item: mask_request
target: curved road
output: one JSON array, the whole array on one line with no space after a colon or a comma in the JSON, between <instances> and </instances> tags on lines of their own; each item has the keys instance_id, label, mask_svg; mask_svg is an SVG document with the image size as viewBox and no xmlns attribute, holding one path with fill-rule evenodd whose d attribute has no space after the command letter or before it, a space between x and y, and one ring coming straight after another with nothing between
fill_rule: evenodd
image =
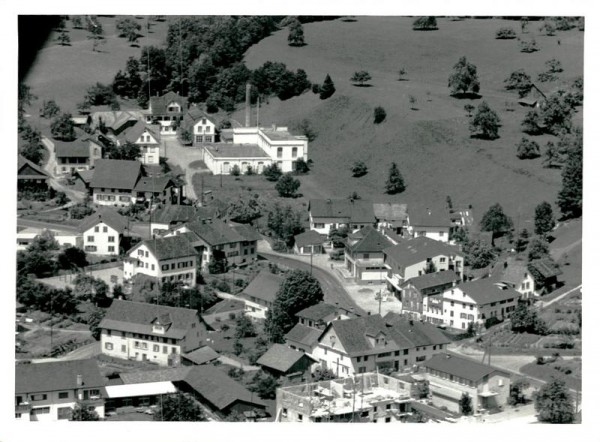
<instances>
[{"instance_id":1,"label":"curved road","mask_svg":"<svg viewBox=\"0 0 600 442\"><path fill-rule=\"evenodd\" d=\"M324 301L331 304L337 304L341 307L353 311L362 316L366 316L366 312L355 303L337 279L329 273L313 265L312 268L312 274L321 284L324 294ZM310 272L311 268L310 264L296 259L280 256L276 254L266 253L259 250L259 255L272 262L296 269L304 270Z\"/></svg>"}]
</instances>

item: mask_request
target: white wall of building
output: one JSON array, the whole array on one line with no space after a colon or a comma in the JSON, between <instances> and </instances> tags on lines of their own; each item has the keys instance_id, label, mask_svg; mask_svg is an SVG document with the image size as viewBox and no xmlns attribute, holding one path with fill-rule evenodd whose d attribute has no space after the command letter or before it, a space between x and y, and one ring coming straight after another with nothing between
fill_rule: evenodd
<instances>
[{"instance_id":1,"label":"white wall of building","mask_svg":"<svg viewBox=\"0 0 600 442\"><path fill-rule=\"evenodd\" d=\"M442 242L447 243L449 242L450 227L427 227L419 226L417 227L412 227L408 229L411 234L416 238L422 236Z\"/></svg>"},{"instance_id":2,"label":"white wall of building","mask_svg":"<svg viewBox=\"0 0 600 442\"><path fill-rule=\"evenodd\" d=\"M83 237L84 251L89 254L94 255L119 255L120 240L120 236L118 232L106 223L100 222L84 232Z\"/></svg>"},{"instance_id":3,"label":"white wall of building","mask_svg":"<svg viewBox=\"0 0 600 442\"><path fill-rule=\"evenodd\" d=\"M140 273L163 280L166 278L171 281L175 282L179 281L190 285L194 285L196 280L196 272L197 256L182 257L175 259L163 260L159 262L146 245L143 244L138 247L129 253L129 260L124 262L124 279L130 279L137 274Z\"/></svg>"},{"instance_id":4,"label":"white wall of building","mask_svg":"<svg viewBox=\"0 0 600 442\"><path fill-rule=\"evenodd\" d=\"M23 401L31 404L32 408L31 413L21 413L21 415L15 414L16 420L47 422L53 422L61 420L68 420L69 410L75 408L78 398L83 399L84 391L88 391L88 397L95 395L101 396L101 389L90 389L84 388L80 390L66 390L37 393L32 395L18 394L15 396L21 396ZM104 418L104 402L94 403L94 408L100 418ZM45 396L46 399L41 399ZM67 397L60 397L65 395ZM59 418L59 411L61 417Z\"/></svg>"}]
</instances>

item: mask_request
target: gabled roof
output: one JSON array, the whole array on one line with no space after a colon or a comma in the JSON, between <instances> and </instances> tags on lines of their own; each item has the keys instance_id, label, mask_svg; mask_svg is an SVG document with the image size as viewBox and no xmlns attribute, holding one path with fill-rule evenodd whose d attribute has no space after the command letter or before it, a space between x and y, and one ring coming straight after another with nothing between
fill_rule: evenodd
<instances>
[{"instance_id":1,"label":"gabled roof","mask_svg":"<svg viewBox=\"0 0 600 442\"><path fill-rule=\"evenodd\" d=\"M171 91L159 97L150 97L150 107L153 115L163 115L173 113L168 111L167 107L170 103L175 102L181 106L182 112L185 112L187 105L187 98L181 96L174 92Z\"/></svg>"},{"instance_id":2,"label":"gabled roof","mask_svg":"<svg viewBox=\"0 0 600 442\"><path fill-rule=\"evenodd\" d=\"M143 120L138 120L135 125L126 129L125 131L120 133L117 138L122 145L127 142L134 143L138 140L143 133L147 131L154 139L159 144L161 140L160 135L160 127L157 125L147 125Z\"/></svg>"},{"instance_id":3,"label":"gabled roof","mask_svg":"<svg viewBox=\"0 0 600 442\"><path fill-rule=\"evenodd\" d=\"M304 357L310 357L305 353L294 350L282 344L275 343L270 347L268 351L257 360L257 364L277 371L283 373L287 373L298 361Z\"/></svg>"},{"instance_id":4,"label":"gabled roof","mask_svg":"<svg viewBox=\"0 0 600 442\"><path fill-rule=\"evenodd\" d=\"M182 123L182 127L189 130L199 121L204 118L211 122L214 126L216 124L213 118L209 116L197 106L193 106L188 109L184 116Z\"/></svg>"},{"instance_id":5,"label":"gabled roof","mask_svg":"<svg viewBox=\"0 0 600 442\"><path fill-rule=\"evenodd\" d=\"M474 382L478 382L486 376L498 371L509 377L509 374L492 366L479 363L470 359L444 353L440 353L432 356L429 360L425 361L422 366L469 380Z\"/></svg>"},{"instance_id":6,"label":"gabled roof","mask_svg":"<svg viewBox=\"0 0 600 442\"><path fill-rule=\"evenodd\" d=\"M39 166L27 159L20 154L18 157L18 178L26 179L29 178L36 178L34 179L46 178L50 175ZM35 171L35 174L30 173ZM27 168L32 169L28 171Z\"/></svg>"},{"instance_id":7,"label":"gabled roof","mask_svg":"<svg viewBox=\"0 0 600 442\"><path fill-rule=\"evenodd\" d=\"M195 249L190 243L187 237L179 235L161 238L149 239L144 241L135 246L128 253L128 255L142 245L145 245L154 256L160 261L198 255Z\"/></svg>"},{"instance_id":8,"label":"gabled roof","mask_svg":"<svg viewBox=\"0 0 600 442\"><path fill-rule=\"evenodd\" d=\"M359 231L351 235L354 239L358 239L358 241L352 244L349 243L349 248L352 253L383 252L382 251L394 244L385 237L373 227L371 225L367 225Z\"/></svg>"},{"instance_id":9,"label":"gabled roof","mask_svg":"<svg viewBox=\"0 0 600 442\"><path fill-rule=\"evenodd\" d=\"M258 241L262 239L261 235L259 234L257 230L250 226L245 224L238 224L230 226L234 230L242 237L244 241Z\"/></svg>"},{"instance_id":10,"label":"gabled roof","mask_svg":"<svg viewBox=\"0 0 600 442\"><path fill-rule=\"evenodd\" d=\"M203 207L197 208L194 206L167 204L156 209L152 214L152 222L160 224L183 223L197 219L210 219L214 217L214 210Z\"/></svg>"},{"instance_id":11,"label":"gabled roof","mask_svg":"<svg viewBox=\"0 0 600 442\"><path fill-rule=\"evenodd\" d=\"M205 316L220 313L224 313L242 310L246 309L245 308L245 303L242 301L234 299L224 299L203 312L202 316Z\"/></svg>"},{"instance_id":12,"label":"gabled roof","mask_svg":"<svg viewBox=\"0 0 600 442\"><path fill-rule=\"evenodd\" d=\"M79 388L77 384L77 378L80 374L84 388L98 388L106 385L106 379L101 375L96 360L92 359L86 359L82 360L62 361L39 363L21 364L17 364L15 370L15 393L19 394L56 391L59 390L73 390Z\"/></svg>"},{"instance_id":13,"label":"gabled roof","mask_svg":"<svg viewBox=\"0 0 600 442\"><path fill-rule=\"evenodd\" d=\"M198 317L197 310L175 307L170 307L148 303L117 300L113 300L112 304L98 327L102 328L151 335L155 335L168 338L181 339L185 336L192 323L196 321ZM156 319L165 314L170 316L171 325L165 330L164 334L153 333L153 324Z\"/></svg>"},{"instance_id":14,"label":"gabled roof","mask_svg":"<svg viewBox=\"0 0 600 442\"><path fill-rule=\"evenodd\" d=\"M520 285L530 272L529 271L526 262L510 258L502 262L498 263L493 267L490 278L495 281L509 283L520 287Z\"/></svg>"},{"instance_id":15,"label":"gabled roof","mask_svg":"<svg viewBox=\"0 0 600 442\"><path fill-rule=\"evenodd\" d=\"M84 157L89 158L90 154L89 139L80 138L73 141L68 142L57 140L52 141L54 145L55 149L55 156L59 158L66 157Z\"/></svg>"},{"instance_id":16,"label":"gabled roof","mask_svg":"<svg viewBox=\"0 0 600 442\"><path fill-rule=\"evenodd\" d=\"M214 350L208 346L204 346L186 354L182 354L181 357L190 361L197 365L201 365L216 360L221 356Z\"/></svg>"},{"instance_id":17,"label":"gabled roof","mask_svg":"<svg viewBox=\"0 0 600 442\"><path fill-rule=\"evenodd\" d=\"M249 297L253 297L264 300L268 302L275 302L275 296L279 290L281 284L284 280L284 278L278 275L272 273L268 270L262 270L241 293Z\"/></svg>"},{"instance_id":18,"label":"gabled roof","mask_svg":"<svg viewBox=\"0 0 600 442\"><path fill-rule=\"evenodd\" d=\"M423 236L401 242L396 245L384 250L384 253L400 265L407 266L416 264L426 260L426 259L441 255L452 256L463 256L458 247L447 244L443 242L437 241Z\"/></svg>"},{"instance_id":19,"label":"gabled roof","mask_svg":"<svg viewBox=\"0 0 600 442\"><path fill-rule=\"evenodd\" d=\"M445 344L451 342L449 338L441 332L438 328L431 324L419 321L415 321L393 312L389 312L383 319L391 326L393 337L399 334L411 342L414 347Z\"/></svg>"},{"instance_id":20,"label":"gabled roof","mask_svg":"<svg viewBox=\"0 0 600 442\"><path fill-rule=\"evenodd\" d=\"M128 219L120 214L115 210L110 208L100 208L98 211L83 219L79 225L79 229L82 233L86 231L100 223L104 223L106 224L121 234L128 228Z\"/></svg>"},{"instance_id":21,"label":"gabled roof","mask_svg":"<svg viewBox=\"0 0 600 442\"><path fill-rule=\"evenodd\" d=\"M185 224L186 227L193 232L210 246L234 243L242 241L246 241L245 237L219 219L215 219L210 222L193 221Z\"/></svg>"},{"instance_id":22,"label":"gabled roof","mask_svg":"<svg viewBox=\"0 0 600 442\"><path fill-rule=\"evenodd\" d=\"M128 111L103 111L101 112L95 112L90 115L93 127L97 128L102 120L106 128L110 128L115 132L122 130L123 126L127 124L138 120L136 113Z\"/></svg>"},{"instance_id":23,"label":"gabled roof","mask_svg":"<svg viewBox=\"0 0 600 442\"><path fill-rule=\"evenodd\" d=\"M134 188L135 191L140 192L163 192L167 188L173 186L172 180L167 176L163 176L161 177L141 177L137 182Z\"/></svg>"},{"instance_id":24,"label":"gabled roof","mask_svg":"<svg viewBox=\"0 0 600 442\"><path fill-rule=\"evenodd\" d=\"M300 318L304 318L315 321L319 321L329 316L338 312L338 307L324 302L319 303L314 305L306 308L297 313L296 316Z\"/></svg>"},{"instance_id":25,"label":"gabled roof","mask_svg":"<svg viewBox=\"0 0 600 442\"><path fill-rule=\"evenodd\" d=\"M210 365L193 366L183 381L197 392L204 399L217 409L222 410L226 409L238 401L249 403L262 408L267 406L257 396L249 391L243 386L231 378L224 372L218 368Z\"/></svg>"},{"instance_id":26,"label":"gabled roof","mask_svg":"<svg viewBox=\"0 0 600 442\"><path fill-rule=\"evenodd\" d=\"M439 208L424 207L421 205L409 205L408 210L409 222L411 226L428 227L450 227L453 225L451 221L449 212L447 209Z\"/></svg>"},{"instance_id":27,"label":"gabled roof","mask_svg":"<svg viewBox=\"0 0 600 442\"><path fill-rule=\"evenodd\" d=\"M378 352L384 349L397 350L398 346L391 340L384 319L379 315L370 315L370 316L341 320L332 321L328 327L332 327L340 341L341 345L349 355L371 352L374 348L367 339L367 335L374 337L381 333L386 334L388 343L385 347L378 347Z\"/></svg>"},{"instance_id":28,"label":"gabled roof","mask_svg":"<svg viewBox=\"0 0 600 442\"><path fill-rule=\"evenodd\" d=\"M471 297L478 305L482 305L510 299L519 299L520 293L508 286L504 284L494 282L488 278L465 282L456 286L456 288L461 289L461 291Z\"/></svg>"},{"instance_id":29,"label":"gabled roof","mask_svg":"<svg viewBox=\"0 0 600 442\"><path fill-rule=\"evenodd\" d=\"M332 199L310 199L308 208L313 218L345 218L354 223L373 223L376 221L374 212L373 202L366 200Z\"/></svg>"},{"instance_id":30,"label":"gabled roof","mask_svg":"<svg viewBox=\"0 0 600 442\"><path fill-rule=\"evenodd\" d=\"M310 245L322 245L327 239L326 235L319 234L319 233L313 230L309 230L299 234L294 237L295 244L298 248Z\"/></svg>"},{"instance_id":31,"label":"gabled roof","mask_svg":"<svg viewBox=\"0 0 600 442\"><path fill-rule=\"evenodd\" d=\"M562 274L562 272L557 264L552 260L548 258L543 259L535 260L529 263L529 268L540 273L546 279L557 276Z\"/></svg>"},{"instance_id":32,"label":"gabled roof","mask_svg":"<svg viewBox=\"0 0 600 442\"><path fill-rule=\"evenodd\" d=\"M84 170L78 170L74 171L74 175L78 175L81 179L82 181L88 185L89 185L93 177L94 173L94 169L88 169Z\"/></svg>"},{"instance_id":33,"label":"gabled roof","mask_svg":"<svg viewBox=\"0 0 600 442\"><path fill-rule=\"evenodd\" d=\"M129 190L133 190L141 173L141 163L137 161L124 160L100 159L95 161L94 175L90 184L90 188L113 188Z\"/></svg>"},{"instance_id":34,"label":"gabled roof","mask_svg":"<svg viewBox=\"0 0 600 442\"><path fill-rule=\"evenodd\" d=\"M192 367L177 367L173 368L167 368L155 370L150 370L126 372L119 373L120 378L124 384L153 383L151 382L174 382L183 380L188 374Z\"/></svg>"},{"instance_id":35,"label":"gabled roof","mask_svg":"<svg viewBox=\"0 0 600 442\"><path fill-rule=\"evenodd\" d=\"M426 274L406 280L403 285L411 284L419 290L422 290L435 287L444 285L459 281L460 277L456 275L456 273L450 270L445 270L447 271L443 271Z\"/></svg>"},{"instance_id":36,"label":"gabled roof","mask_svg":"<svg viewBox=\"0 0 600 442\"><path fill-rule=\"evenodd\" d=\"M285 339L290 341L311 347L311 348L317 344L319 338L324 331L318 329L297 323L284 337Z\"/></svg>"},{"instance_id":37,"label":"gabled roof","mask_svg":"<svg viewBox=\"0 0 600 442\"><path fill-rule=\"evenodd\" d=\"M374 213L376 218L381 221L384 220L390 222L396 221L400 222L397 227L401 226L401 220L402 221L407 219L407 204L393 203L373 203Z\"/></svg>"}]
</instances>

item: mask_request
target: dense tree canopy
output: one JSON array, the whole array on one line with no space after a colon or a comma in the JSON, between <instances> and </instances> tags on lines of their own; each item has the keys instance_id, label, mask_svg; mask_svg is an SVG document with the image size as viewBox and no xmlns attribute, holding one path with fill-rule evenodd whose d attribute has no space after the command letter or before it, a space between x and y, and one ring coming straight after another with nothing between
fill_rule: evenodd
<instances>
[{"instance_id":1,"label":"dense tree canopy","mask_svg":"<svg viewBox=\"0 0 600 442\"><path fill-rule=\"evenodd\" d=\"M275 187L278 192L279 196L286 198L295 197L300 186L300 181L293 177L292 173L286 173L280 177Z\"/></svg>"},{"instance_id":2,"label":"dense tree canopy","mask_svg":"<svg viewBox=\"0 0 600 442\"><path fill-rule=\"evenodd\" d=\"M500 204L496 203L489 208L488 211L484 214L480 223L480 227L482 231L489 231L497 234L509 231L512 229L513 225L512 219L505 214Z\"/></svg>"},{"instance_id":3,"label":"dense tree canopy","mask_svg":"<svg viewBox=\"0 0 600 442\"><path fill-rule=\"evenodd\" d=\"M301 213L295 210L289 205L285 205L283 206L276 202L269 211L267 215L267 226L276 238L285 242L288 247L292 247L294 243L294 236L304 232Z\"/></svg>"},{"instance_id":4,"label":"dense tree canopy","mask_svg":"<svg viewBox=\"0 0 600 442\"><path fill-rule=\"evenodd\" d=\"M434 16L424 16L416 19L413 23L413 30L436 30L438 29L436 17Z\"/></svg>"},{"instance_id":5,"label":"dense tree canopy","mask_svg":"<svg viewBox=\"0 0 600 442\"><path fill-rule=\"evenodd\" d=\"M53 138L57 140L66 141L72 141L76 139L76 135L73 122L71 119L71 114L67 113L63 113L63 114L55 118L51 123L51 133Z\"/></svg>"},{"instance_id":6,"label":"dense tree canopy","mask_svg":"<svg viewBox=\"0 0 600 442\"><path fill-rule=\"evenodd\" d=\"M538 413L538 420L542 422L553 423L573 423L575 419L575 411L572 397L564 380L559 378L555 378L543 385L537 393L535 397L535 409Z\"/></svg>"},{"instance_id":7,"label":"dense tree canopy","mask_svg":"<svg viewBox=\"0 0 600 442\"><path fill-rule=\"evenodd\" d=\"M528 306L525 302L520 302L510 316L511 326L511 330L516 333L521 333L544 334L548 331L545 323L542 319L538 317L536 310Z\"/></svg>"},{"instance_id":8,"label":"dense tree canopy","mask_svg":"<svg viewBox=\"0 0 600 442\"><path fill-rule=\"evenodd\" d=\"M564 167L562 171L562 187L558 195L558 199L557 203L562 213L565 218L573 218L580 217L582 213L583 159L583 143L582 132L578 127L574 132L574 136L571 143L565 148L568 156Z\"/></svg>"},{"instance_id":9,"label":"dense tree canopy","mask_svg":"<svg viewBox=\"0 0 600 442\"><path fill-rule=\"evenodd\" d=\"M369 72L362 70L360 71L356 71L350 79L351 82L358 86L363 86L370 81L372 77L371 76Z\"/></svg>"},{"instance_id":10,"label":"dense tree canopy","mask_svg":"<svg viewBox=\"0 0 600 442\"><path fill-rule=\"evenodd\" d=\"M470 130L473 136L480 137L486 139L493 139L498 138L498 130L500 126L500 119L495 111L488 106L487 102L483 101L478 105L477 110L470 123Z\"/></svg>"},{"instance_id":11,"label":"dense tree canopy","mask_svg":"<svg viewBox=\"0 0 600 442\"><path fill-rule=\"evenodd\" d=\"M478 94L480 90L480 84L477 73L477 69L475 65L468 62L465 56L462 56L459 60L453 67L453 70L448 79L448 86L451 90L451 95L464 94L471 93Z\"/></svg>"},{"instance_id":12,"label":"dense tree canopy","mask_svg":"<svg viewBox=\"0 0 600 442\"><path fill-rule=\"evenodd\" d=\"M330 97L334 94L336 89L335 88L334 83L331 78L329 74L327 74L323 83L319 90L319 98L323 100L324 100Z\"/></svg>"},{"instance_id":13,"label":"dense tree canopy","mask_svg":"<svg viewBox=\"0 0 600 442\"><path fill-rule=\"evenodd\" d=\"M530 75L526 73L523 69L519 69L519 70L512 72L508 78L504 80L505 85L505 89L510 90L517 90L519 97L523 97L527 95L531 90L533 86L532 80Z\"/></svg>"},{"instance_id":14,"label":"dense tree canopy","mask_svg":"<svg viewBox=\"0 0 600 442\"><path fill-rule=\"evenodd\" d=\"M535 233L538 235L544 235L552 231L556 224L551 204L545 201L536 206L535 211L534 221L535 227Z\"/></svg>"},{"instance_id":15,"label":"dense tree canopy","mask_svg":"<svg viewBox=\"0 0 600 442\"><path fill-rule=\"evenodd\" d=\"M288 45L297 47L305 45L304 34L304 30L302 25L298 19L294 19L289 25Z\"/></svg>"},{"instance_id":16,"label":"dense tree canopy","mask_svg":"<svg viewBox=\"0 0 600 442\"><path fill-rule=\"evenodd\" d=\"M532 159L540 157L540 148L537 142L523 137L517 145L517 157L520 159Z\"/></svg>"},{"instance_id":17,"label":"dense tree canopy","mask_svg":"<svg viewBox=\"0 0 600 442\"><path fill-rule=\"evenodd\" d=\"M158 421L173 422L180 422L185 421L190 422L201 421L205 420L204 414L198 402L191 396L189 394L180 392L169 396L162 401L161 405L154 416L154 420Z\"/></svg>"}]
</instances>

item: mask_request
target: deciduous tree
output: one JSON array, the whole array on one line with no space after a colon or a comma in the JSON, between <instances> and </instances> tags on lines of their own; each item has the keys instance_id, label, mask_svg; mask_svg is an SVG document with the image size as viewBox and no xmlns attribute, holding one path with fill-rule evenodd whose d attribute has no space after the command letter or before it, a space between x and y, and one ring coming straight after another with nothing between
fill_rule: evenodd
<instances>
[{"instance_id":1,"label":"deciduous tree","mask_svg":"<svg viewBox=\"0 0 600 442\"><path fill-rule=\"evenodd\" d=\"M500 125L500 119L495 111L488 106L487 102L483 101L479 105L475 114L470 123L470 130L473 135L486 139L495 139L499 137L498 132Z\"/></svg>"},{"instance_id":2,"label":"deciduous tree","mask_svg":"<svg viewBox=\"0 0 600 442\"><path fill-rule=\"evenodd\" d=\"M198 421L204 421L205 419L202 409L195 399L188 394L180 392L169 396L163 400L161 406L154 415L154 421L178 422L185 421L191 422Z\"/></svg>"},{"instance_id":3,"label":"deciduous tree","mask_svg":"<svg viewBox=\"0 0 600 442\"><path fill-rule=\"evenodd\" d=\"M85 405L76 405L72 411L70 419L72 421L99 421L99 416L94 407Z\"/></svg>"},{"instance_id":4,"label":"deciduous tree","mask_svg":"<svg viewBox=\"0 0 600 442\"><path fill-rule=\"evenodd\" d=\"M526 133L532 135L539 135L543 133L541 117L536 110L529 110L525 116L521 124L522 130Z\"/></svg>"},{"instance_id":5,"label":"deciduous tree","mask_svg":"<svg viewBox=\"0 0 600 442\"><path fill-rule=\"evenodd\" d=\"M353 178L354 177L361 177L367 174L368 170L368 168L366 164L362 161L356 161L353 165L351 169Z\"/></svg>"},{"instance_id":6,"label":"deciduous tree","mask_svg":"<svg viewBox=\"0 0 600 442\"><path fill-rule=\"evenodd\" d=\"M462 414L466 416L473 414L473 410L472 399L468 393L464 392L459 400L459 407Z\"/></svg>"},{"instance_id":7,"label":"deciduous tree","mask_svg":"<svg viewBox=\"0 0 600 442\"><path fill-rule=\"evenodd\" d=\"M528 260L531 261L539 259L548 257L550 251L548 242L542 238L536 237L530 241L528 249Z\"/></svg>"},{"instance_id":8,"label":"deciduous tree","mask_svg":"<svg viewBox=\"0 0 600 442\"><path fill-rule=\"evenodd\" d=\"M438 29L436 17L434 16L424 16L416 19L413 23L413 30L427 31L434 30Z\"/></svg>"},{"instance_id":9,"label":"deciduous tree","mask_svg":"<svg viewBox=\"0 0 600 442\"><path fill-rule=\"evenodd\" d=\"M548 202L545 201L536 206L535 211L534 221L535 227L535 233L542 236L552 231L555 227L556 223L553 212L552 207Z\"/></svg>"},{"instance_id":10,"label":"deciduous tree","mask_svg":"<svg viewBox=\"0 0 600 442\"><path fill-rule=\"evenodd\" d=\"M542 422L564 424L569 423L573 423L575 419L575 411L572 397L564 380L559 378L555 378L543 385L537 393L535 397L535 409L538 413L538 420Z\"/></svg>"},{"instance_id":11,"label":"deciduous tree","mask_svg":"<svg viewBox=\"0 0 600 442\"><path fill-rule=\"evenodd\" d=\"M540 148L537 142L528 139L523 137L517 145L517 157L520 159L532 159L540 157Z\"/></svg>"},{"instance_id":12,"label":"deciduous tree","mask_svg":"<svg viewBox=\"0 0 600 442\"><path fill-rule=\"evenodd\" d=\"M448 86L451 90L451 95L467 94L468 93L478 94L480 90L480 84L477 73L477 69L475 65L468 62L465 56L462 56L457 63L453 66L453 70L448 79Z\"/></svg>"},{"instance_id":13,"label":"deciduous tree","mask_svg":"<svg viewBox=\"0 0 600 442\"><path fill-rule=\"evenodd\" d=\"M67 141L72 141L76 139L76 135L73 122L71 119L71 113L65 113L55 118L51 123L51 133L54 139L58 140Z\"/></svg>"},{"instance_id":14,"label":"deciduous tree","mask_svg":"<svg viewBox=\"0 0 600 442\"><path fill-rule=\"evenodd\" d=\"M304 32L303 27L301 23L298 19L294 19L289 25L288 44L289 46L298 47L305 45Z\"/></svg>"},{"instance_id":15,"label":"deciduous tree","mask_svg":"<svg viewBox=\"0 0 600 442\"><path fill-rule=\"evenodd\" d=\"M362 70L363 71L358 71L354 72L354 73L350 80L352 82L357 86L363 86L370 81L372 77L371 76L369 72Z\"/></svg>"},{"instance_id":16,"label":"deciduous tree","mask_svg":"<svg viewBox=\"0 0 600 442\"><path fill-rule=\"evenodd\" d=\"M486 213L484 214L480 223L480 227L482 231L489 231L496 235L502 233L510 231L513 227L512 219L505 214L500 204L496 203L490 207Z\"/></svg>"},{"instance_id":17,"label":"deciduous tree","mask_svg":"<svg viewBox=\"0 0 600 442\"><path fill-rule=\"evenodd\" d=\"M531 90L533 86L532 80L530 75L526 73L523 69L519 69L519 70L512 72L508 78L504 80L505 89L510 90L517 90L519 97L523 97L527 95Z\"/></svg>"},{"instance_id":18,"label":"deciduous tree","mask_svg":"<svg viewBox=\"0 0 600 442\"><path fill-rule=\"evenodd\" d=\"M292 176L289 172L280 177L275 187L278 192L279 196L286 198L295 197L300 186L300 181Z\"/></svg>"}]
</instances>

